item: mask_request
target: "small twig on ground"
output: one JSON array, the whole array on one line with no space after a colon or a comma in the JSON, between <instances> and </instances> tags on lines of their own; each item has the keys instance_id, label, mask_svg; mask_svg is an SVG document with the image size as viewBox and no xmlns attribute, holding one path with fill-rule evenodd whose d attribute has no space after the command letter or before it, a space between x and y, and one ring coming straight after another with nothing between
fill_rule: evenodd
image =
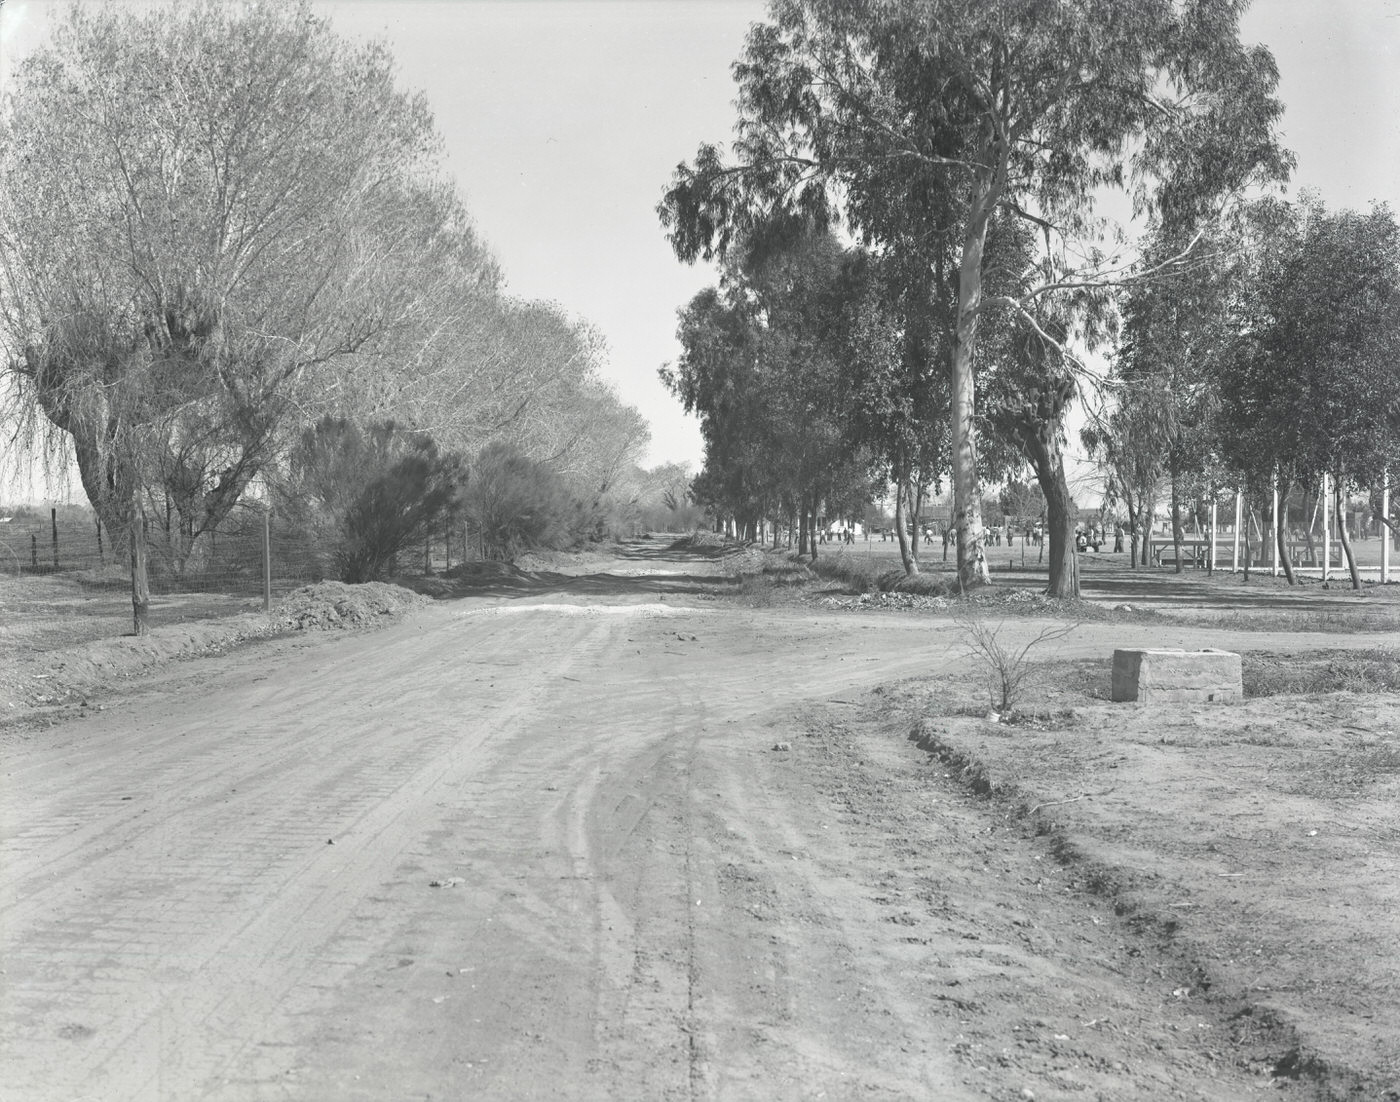
<instances>
[{"instance_id":1,"label":"small twig on ground","mask_svg":"<svg viewBox=\"0 0 1400 1102\"><path fill-rule=\"evenodd\" d=\"M1097 792L1086 792L1074 797L1058 800L1044 802L1033 806L1027 814L1031 815L1045 807L1062 805L1080 801L1090 797L1107 795L1112 792L1112 788Z\"/></svg>"}]
</instances>

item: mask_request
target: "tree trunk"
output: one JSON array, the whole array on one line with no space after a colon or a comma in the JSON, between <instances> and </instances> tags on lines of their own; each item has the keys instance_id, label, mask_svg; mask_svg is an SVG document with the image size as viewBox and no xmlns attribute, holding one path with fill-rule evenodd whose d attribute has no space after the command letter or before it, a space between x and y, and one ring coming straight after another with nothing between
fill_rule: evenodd
<instances>
[{"instance_id":1,"label":"tree trunk","mask_svg":"<svg viewBox=\"0 0 1400 1102\"><path fill-rule=\"evenodd\" d=\"M1075 558L1073 508L1063 464L1063 457L1053 432L1038 432L1025 439L1025 448L1046 501L1045 541L1049 542L1049 573L1046 596L1065 598L1080 596Z\"/></svg>"},{"instance_id":2,"label":"tree trunk","mask_svg":"<svg viewBox=\"0 0 1400 1102\"><path fill-rule=\"evenodd\" d=\"M1281 492L1279 498L1279 506L1276 512L1273 525L1276 553L1290 586L1295 585L1296 581L1289 556L1287 552L1285 519L1287 514L1286 501L1287 494Z\"/></svg>"},{"instance_id":3,"label":"tree trunk","mask_svg":"<svg viewBox=\"0 0 1400 1102\"><path fill-rule=\"evenodd\" d=\"M1150 497L1146 494L1140 494L1137 507L1139 519L1138 528L1139 551L1138 558L1138 568L1145 570L1150 566L1149 561L1148 542L1151 534L1152 520L1155 508L1155 495Z\"/></svg>"},{"instance_id":4,"label":"tree trunk","mask_svg":"<svg viewBox=\"0 0 1400 1102\"><path fill-rule=\"evenodd\" d=\"M1125 495L1124 501L1128 514L1128 528L1127 532L1130 552L1130 569L1136 569L1138 565L1138 511L1128 500Z\"/></svg>"},{"instance_id":5,"label":"tree trunk","mask_svg":"<svg viewBox=\"0 0 1400 1102\"><path fill-rule=\"evenodd\" d=\"M1244 560L1243 581L1247 584L1250 578L1251 563L1252 559L1250 535L1253 526L1254 518L1252 507L1243 517L1243 530L1241 534L1244 552Z\"/></svg>"},{"instance_id":6,"label":"tree trunk","mask_svg":"<svg viewBox=\"0 0 1400 1102\"><path fill-rule=\"evenodd\" d=\"M1334 515L1339 518L1338 531L1349 573L1351 578L1353 590L1357 591L1361 590L1361 582L1343 512L1342 485L1342 479L1334 475L1333 479L1334 495Z\"/></svg>"},{"instance_id":7,"label":"tree trunk","mask_svg":"<svg viewBox=\"0 0 1400 1102\"><path fill-rule=\"evenodd\" d=\"M150 599L149 582L147 568L147 528L144 508L139 499L135 503L134 514L130 527L131 581L133 611L134 635L141 636L149 632L148 624Z\"/></svg>"},{"instance_id":8,"label":"tree trunk","mask_svg":"<svg viewBox=\"0 0 1400 1102\"><path fill-rule=\"evenodd\" d=\"M1317 495L1314 499L1311 510L1307 508L1308 496L1305 490L1304 495L1304 514L1309 517L1305 535L1309 564L1314 565L1318 564L1317 550L1314 543L1313 536L1314 527L1318 524L1320 509L1322 502L1322 494ZM1281 504L1281 508L1286 515L1286 504Z\"/></svg>"},{"instance_id":9,"label":"tree trunk","mask_svg":"<svg viewBox=\"0 0 1400 1102\"><path fill-rule=\"evenodd\" d=\"M911 548L911 542L906 526L906 520L904 508L905 492L904 482L901 480L896 482L896 498L895 525L902 563L907 576L919 574L919 566L917 558Z\"/></svg>"},{"instance_id":10,"label":"tree trunk","mask_svg":"<svg viewBox=\"0 0 1400 1102\"><path fill-rule=\"evenodd\" d=\"M810 562L815 563L818 557L817 508L816 494L812 493L807 499Z\"/></svg>"},{"instance_id":11,"label":"tree trunk","mask_svg":"<svg viewBox=\"0 0 1400 1102\"><path fill-rule=\"evenodd\" d=\"M1183 526L1181 517L1179 477L1177 472L1174 468L1171 472L1171 518L1175 564L1175 573L1179 574L1183 572L1182 552Z\"/></svg>"},{"instance_id":12,"label":"tree trunk","mask_svg":"<svg viewBox=\"0 0 1400 1102\"><path fill-rule=\"evenodd\" d=\"M965 589L990 582L984 551L979 480L977 470L974 357L978 316L982 290L982 261L989 216L994 203L994 182L984 171L976 181L960 263L957 313L951 355L951 433L954 498L954 519L957 538L957 564L960 586Z\"/></svg>"}]
</instances>

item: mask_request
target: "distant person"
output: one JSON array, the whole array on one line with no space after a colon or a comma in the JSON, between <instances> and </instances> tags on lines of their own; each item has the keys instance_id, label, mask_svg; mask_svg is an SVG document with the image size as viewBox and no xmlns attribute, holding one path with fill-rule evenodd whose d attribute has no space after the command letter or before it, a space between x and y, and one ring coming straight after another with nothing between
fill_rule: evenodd
<instances>
[{"instance_id":1,"label":"distant person","mask_svg":"<svg viewBox=\"0 0 1400 1102\"><path fill-rule=\"evenodd\" d=\"M1124 550L1123 546L1124 530L1121 521L1116 521L1114 527L1114 553L1120 553Z\"/></svg>"}]
</instances>

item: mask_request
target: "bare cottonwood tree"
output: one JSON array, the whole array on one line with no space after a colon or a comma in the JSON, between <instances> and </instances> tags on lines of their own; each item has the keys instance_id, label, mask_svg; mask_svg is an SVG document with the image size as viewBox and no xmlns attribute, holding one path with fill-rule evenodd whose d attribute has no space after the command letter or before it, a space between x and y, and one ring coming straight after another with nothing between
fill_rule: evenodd
<instances>
[{"instance_id":1,"label":"bare cottonwood tree","mask_svg":"<svg viewBox=\"0 0 1400 1102\"><path fill-rule=\"evenodd\" d=\"M307 4L257 3L241 6L193 0L158 9L73 6L49 42L18 68L0 123L0 368L8 375L22 426L69 437L84 489L106 528L130 534L136 631L144 630L148 593L145 568L147 516L164 503L178 562L202 533L216 527L272 455L290 417L325 394L342 365L357 358L406 357L472 278L491 283L495 272L438 167L439 145L425 100L396 90L392 62L380 45L354 45L336 36Z\"/></svg>"}]
</instances>

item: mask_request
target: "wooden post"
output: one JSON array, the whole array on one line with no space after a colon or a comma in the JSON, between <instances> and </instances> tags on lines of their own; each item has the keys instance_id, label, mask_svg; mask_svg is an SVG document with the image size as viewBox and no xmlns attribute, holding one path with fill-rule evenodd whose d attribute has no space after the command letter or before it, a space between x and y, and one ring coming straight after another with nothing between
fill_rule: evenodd
<instances>
[{"instance_id":1,"label":"wooden post","mask_svg":"<svg viewBox=\"0 0 1400 1102\"><path fill-rule=\"evenodd\" d=\"M51 512L52 552L53 567L56 572L59 566L59 545L58 532L56 520L56 507L52 507Z\"/></svg>"},{"instance_id":2,"label":"wooden post","mask_svg":"<svg viewBox=\"0 0 1400 1102\"><path fill-rule=\"evenodd\" d=\"M1217 504L1213 495L1211 502L1210 515L1210 541L1208 567L1208 576L1213 576L1216 563Z\"/></svg>"},{"instance_id":3,"label":"wooden post","mask_svg":"<svg viewBox=\"0 0 1400 1102\"><path fill-rule=\"evenodd\" d=\"M138 496L130 527L131 574L134 634L140 636L148 632L150 598L148 568L146 514Z\"/></svg>"},{"instance_id":4,"label":"wooden post","mask_svg":"<svg viewBox=\"0 0 1400 1102\"><path fill-rule=\"evenodd\" d=\"M263 606L264 612L270 611L271 595L271 572L270 508L264 506L263 513L262 541L263 575Z\"/></svg>"},{"instance_id":5,"label":"wooden post","mask_svg":"<svg viewBox=\"0 0 1400 1102\"><path fill-rule=\"evenodd\" d=\"M1242 493L1237 489L1235 496L1235 515L1232 554L1232 573L1239 571L1240 530L1242 511Z\"/></svg>"},{"instance_id":6,"label":"wooden post","mask_svg":"<svg viewBox=\"0 0 1400 1102\"><path fill-rule=\"evenodd\" d=\"M1380 535L1382 540L1381 553L1381 580L1383 585L1389 582L1390 564L1390 550L1393 538L1393 533L1389 526L1382 523ZM1383 476L1382 499L1381 503L1382 515L1388 518L1390 514L1390 487L1389 470Z\"/></svg>"},{"instance_id":7,"label":"wooden post","mask_svg":"<svg viewBox=\"0 0 1400 1102\"><path fill-rule=\"evenodd\" d=\"M1324 582L1329 581L1330 559L1330 495L1330 478L1325 472L1322 478L1321 494L1323 551L1321 577Z\"/></svg>"},{"instance_id":8,"label":"wooden post","mask_svg":"<svg viewBox=\"0 0 1400 1102\"><path fill-rule=\"evenodd\" d=\"M31 566L37 571L37 535L31 532Z\"/></svg>"},{"instance_id":9,"label":"wooden post","mask_svg":"<svg viewBox=\"0 0 1400 1102\"><path fill-rule=\"evenodd\" d=\"M1286 533L1286 525L1281 525L1279 515L1279 495L1277 481L1277 473L1274 474L1272 494L1273 510L1271 515L1273 530L1269 542L1272 547L1271 568L1272 577L1277 577L1279 572L1279 540L1280 532Z\"/></svg>"}]
</instances>

